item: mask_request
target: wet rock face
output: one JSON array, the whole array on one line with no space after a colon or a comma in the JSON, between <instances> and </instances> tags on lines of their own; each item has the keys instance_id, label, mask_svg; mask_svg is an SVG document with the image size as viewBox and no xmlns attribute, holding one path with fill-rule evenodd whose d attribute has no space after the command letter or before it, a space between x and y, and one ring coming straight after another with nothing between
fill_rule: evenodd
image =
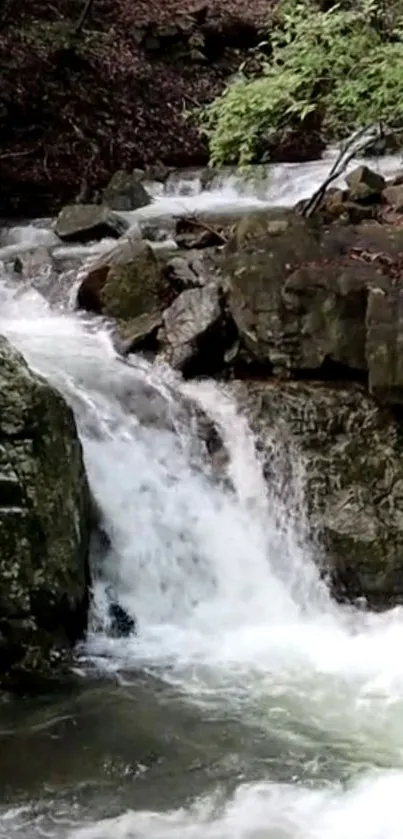
<instances>
[{"instance_id":1,"label":"wet rock face","mask_svg":"<svg viewBox=\"0 0 403 839\"><path fill-rule=\"evenodd\" d=\"M373 607L380 608L403 602L403 452L401 427L393 412L381 406L358 385L327 385L311 382L235 382L233 392L249 418L252 427L257 433L264 460L265 473L268 481L272 480L272 463L277 445L285 453L284 474L291 476L297 460L301 457L305 474L306 503L310 525L319 545L318 555L325 558L322 570L330 579L334 593L340 599L366 598Z\"/></svg>"},{"instance_id":2,"label":"wet rock face","mask_svg":"<svg viewBox=\"0 0 403 839\"><path fill-rule=\"evenodd\" d=\"M377 397L379 401L399 405L403 405L403 355L402 346L403 324L403 289L400 284L384 289L377 287L373 288L369 291L366 318L366 355L369 372L369 386L372 393Z\"/></svg>"},{"instance_id":3,"label":"wet rock face","mask_svg":"<svg viewBox=\"0 0 403 839\"><path fill-rule=\"evenodd\" d=\"M61 396L43 380L30 371L22 357L4 338L0 338L0 684L17 689L34 686L65 671L73 645L86 629L90 577L88 561L91 516L89 491L82 456L82 451L72 413Z\"/></svg>"},{"instance_id":4,"label":"wet rock face","mask_svg":"<svg viewBox=\"0 0 403 839\"><path fill-rule=\"evenodd\" d=\"M346 259L351 230L345 235L335 228L325 232L315 225L297 217L274 220L251 217L241 221L227 250L224 265L230 280L229 308L243 342L251 357L262 364L287 373L298 370L319 369L327 358L357 368L365 367L364 352L364 326L366 302L366 284L371 268L359 271L361 266Z\"/></svg>"}]
</instances>

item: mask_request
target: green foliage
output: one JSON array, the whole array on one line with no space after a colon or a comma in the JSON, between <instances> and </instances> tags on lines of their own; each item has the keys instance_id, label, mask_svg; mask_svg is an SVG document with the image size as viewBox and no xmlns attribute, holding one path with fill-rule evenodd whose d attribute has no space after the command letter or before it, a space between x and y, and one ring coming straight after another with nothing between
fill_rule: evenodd
<instances>
[{"instance_id":1,"label":"green foliage","mask_svg":"<svg viewBox=\"0 0 403 839\"><path fill-rule=\"evenodd\" d=\"M350 5L341 3L323 12L313 0L286 0L278 10L271 34L271 59L262 57L259 76L249 79L242 70L221 96L205 109L201 118L202 127L209 139L212 164L233 163L246 166L259 156L259 148L279 142L286 131L297 126L308 127L312 118L321 125L327 140L336 139L364 125L382 120L392 127L402 127L403 120L403 3L389 3L386 14L383 10L381 0L358 0Z\"/></svg>"}]
</instances>

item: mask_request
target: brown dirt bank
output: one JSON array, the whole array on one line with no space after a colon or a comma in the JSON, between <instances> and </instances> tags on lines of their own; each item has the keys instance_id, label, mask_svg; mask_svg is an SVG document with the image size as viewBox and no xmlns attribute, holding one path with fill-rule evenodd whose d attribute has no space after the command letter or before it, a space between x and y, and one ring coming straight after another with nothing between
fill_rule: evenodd
<instances>
[{"instance_id":1,"label":"brown dirt bank","mask_svg":"<svg viewBox=\"0 0 403 839\"><path fill-rule=\"evenodd\" d=\"M93 0L91 11L78 35L74 31L84 5L84 0L4 0L0 14L0 215L26 215L51 213L85 187L87 192L104 185L113 172L122 167L143 167L160 161L175 166L206 164L207 158L206 144L194 125L186 118L184 112L212 99L222 88L226 78L239 66L243 52L261 38L274 0L197 0ZM282 149L280 156L293 159L309 156L311 149L296 149L292 143L290 149Z\"/></svg>"}]
</instances>

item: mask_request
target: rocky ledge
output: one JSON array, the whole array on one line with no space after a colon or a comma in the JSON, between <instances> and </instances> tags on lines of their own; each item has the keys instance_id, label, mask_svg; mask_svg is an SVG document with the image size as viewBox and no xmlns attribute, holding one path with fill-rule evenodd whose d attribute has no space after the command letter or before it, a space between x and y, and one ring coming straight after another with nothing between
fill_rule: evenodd
<instances>
[{"instance_id":1,"label":"rocky ledge","mask_svg":"<svg viewBox=\"0 0 403 839\"><path fill-rule=\"evenodd\" d=\"M73 646L86 630L89 589L90 496L73 414L60 395L28 368L23 358L4 338L0 339L0 687L20 690L35 690L67 674Z\"/></svg>"},{"instance_id":2,"label":"rocky ledge","mask_svg":"<svg viewBox=\"0 0 403 839\"><path fill-rule=\"evenodd\" d=\"M126 234L90 268L78 291L78 305L114 319L117 349L124 353L144 351L165 358L186 376L213 375L227 381L249 416L265 455L267 481L274 433L296 446L305 464L307 508L313 537L319 541L325 561L322 572L331 578L336 596L343 600L364 597L376 609L403 601L403 258L403 189L400 176L389 183L363 166L350 175L345 190L328 190L313 218L303 216L305 203L294 210L257 211L240 219L212 216L175 220L171 233L180 247L154 248L150 228L143 230L148 240Z\"/></svg>"}]
</instances>

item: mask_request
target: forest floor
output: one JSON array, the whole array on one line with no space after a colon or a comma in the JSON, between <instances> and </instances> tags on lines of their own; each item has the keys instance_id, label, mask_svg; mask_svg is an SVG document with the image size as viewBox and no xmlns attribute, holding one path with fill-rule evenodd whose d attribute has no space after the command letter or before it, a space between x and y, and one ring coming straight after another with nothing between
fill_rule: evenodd
<instances>
[{"instance_id":1,"label":"forest floor","mask_svg":"<svg viewBox=\"0 0 403 839\"><path fill-rule=\"evenodd\" d=\"M0 215L28 216L52 213L65 201L102 187L117 169L139 167L162 163L173 166L205 165L208 160L208 146L188 113L210 101L222 90L228 77L238 68L247 51L264 37L275 0L106 0L94 0L82 27L79 22L86 0L3 0L0 23ZM291 151L279 152L279 157L295 158L306 153Z\"/></svg>"}]
</instances>

